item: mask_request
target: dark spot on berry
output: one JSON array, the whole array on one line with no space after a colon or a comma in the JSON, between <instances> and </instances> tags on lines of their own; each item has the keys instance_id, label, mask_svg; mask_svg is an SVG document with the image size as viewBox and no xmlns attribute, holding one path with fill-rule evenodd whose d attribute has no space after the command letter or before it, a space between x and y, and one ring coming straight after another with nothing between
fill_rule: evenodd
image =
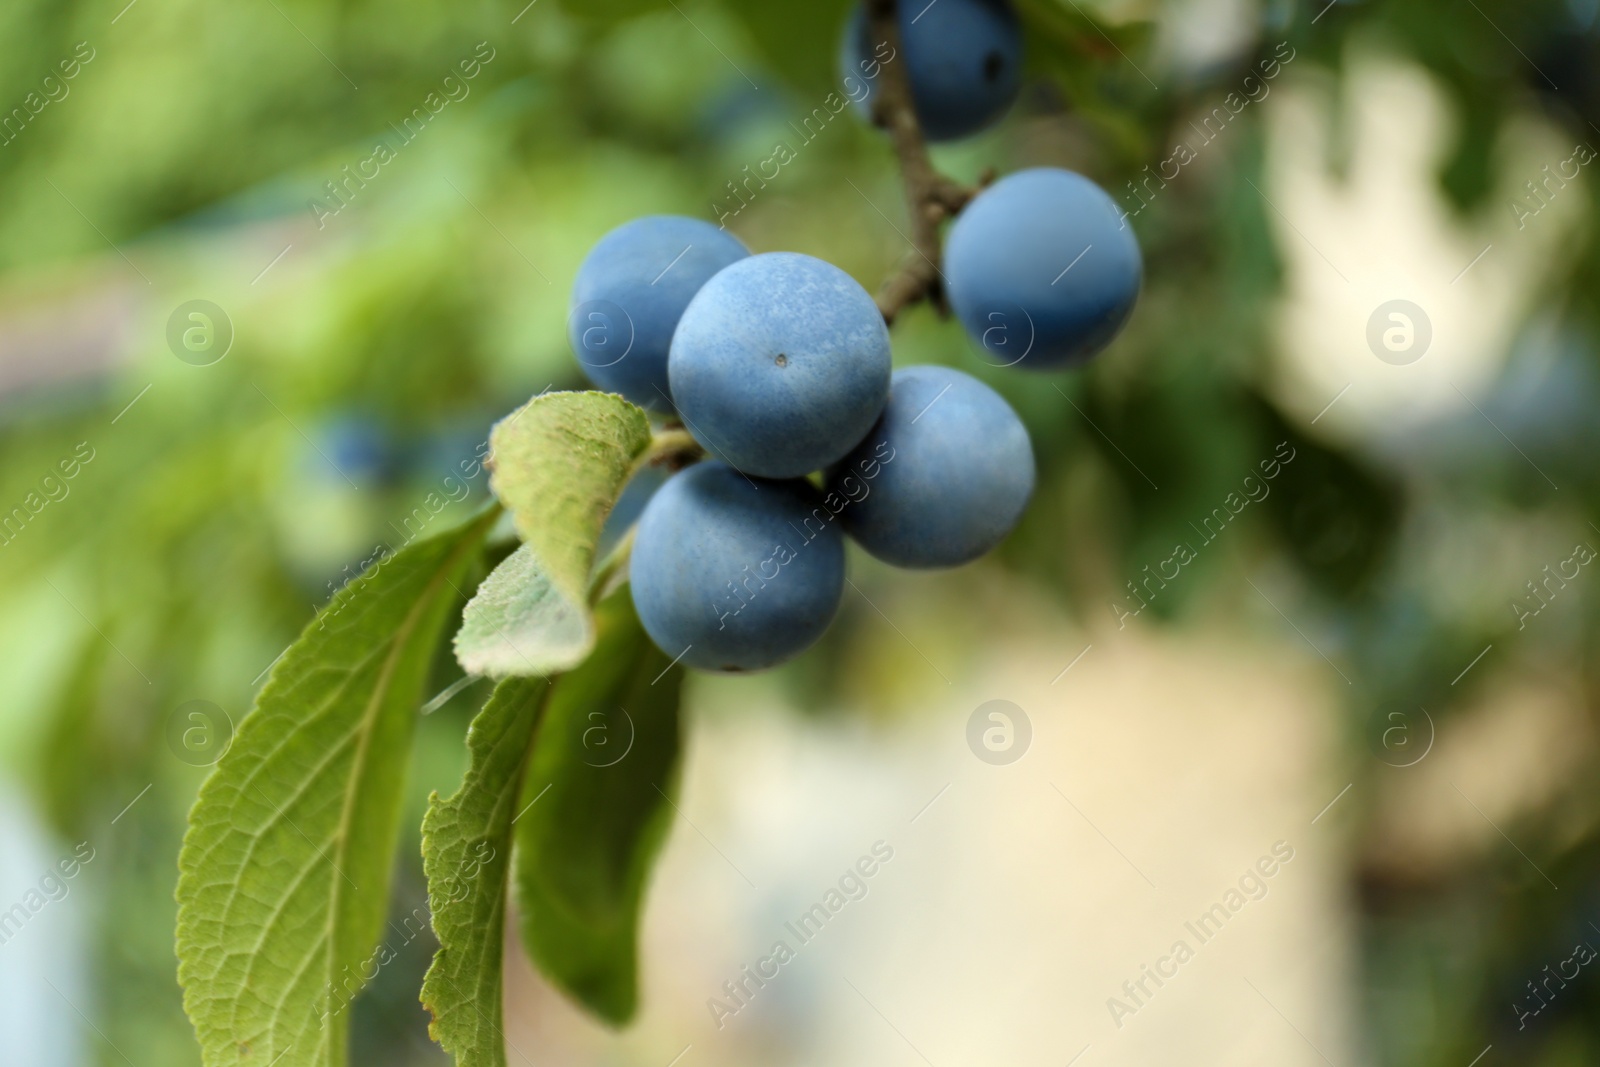
<instances>
[{"instance_id":1,"label":"dark spot on berry","mask_svg":"<svg viewBox=\"0 0 1600 1067\"><path fill-rule=\"evenodd\" d=\"M786 355L780 352L775 358L775 363L779 368L787 366L788 362Z\"/></svg>"},{"instance_id":2,"label":"dark spot on berry","mask_svg":"<svg viewBox=\"0 0 1600 1067\"><path fill-rule=\"evenodd\" d=\"M985 80L991 83L997 80L1006 65L1004 59L1000 53L992 50L986 55L983 66L983 73Z\"/></svg>"}]
</instances>

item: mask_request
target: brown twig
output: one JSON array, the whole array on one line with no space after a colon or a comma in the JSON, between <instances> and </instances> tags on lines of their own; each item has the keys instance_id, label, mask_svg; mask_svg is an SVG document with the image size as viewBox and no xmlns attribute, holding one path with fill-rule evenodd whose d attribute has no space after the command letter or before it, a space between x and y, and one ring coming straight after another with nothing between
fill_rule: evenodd
<instances>
[{"instance_id":1,"label":"brown twig","mask_svg":"<svg viewBox=\"0 0 1600 1067\"><path fill-rule=\"evenodd\" d=\"M873 102L873 121L888 133L901 171L909 217L914 255L883 284L876 300L886 322L891 324L900 311L926 298L942 315L946 313L941 270L940 223L958 213L976 192L937 172L932 163L914 109L907 66L903 60L897 16L897 0L866 0L869 31L875 54L890 56L882 62L880 81Z\"/></svg>"}]
</instances>

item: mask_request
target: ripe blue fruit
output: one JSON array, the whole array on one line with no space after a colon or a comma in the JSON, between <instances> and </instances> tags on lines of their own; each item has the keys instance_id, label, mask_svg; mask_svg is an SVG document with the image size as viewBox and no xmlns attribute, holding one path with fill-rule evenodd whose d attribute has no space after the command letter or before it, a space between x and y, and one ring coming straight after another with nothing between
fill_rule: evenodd
<instances>
[{"instance_id":1,"label":"ripe blue fruit","mask_svg":"<svg viewBox=\"0 0 1600 1067\"><path fill-rule=\"evenodd\" d=\"M574 281L568 327L571 347L591 381L642 406L659 411L672 411L666 363L672 335L686 306L707 280L727 265L750 255L738 239L704 220L675 216L648 216L632 220L608 232L584 258Z\"/></svg>"},{"instance_id":2,"label":"ripe blue fruit","mask_svg":"<svg viewBox=\"0 0 1600 1067\"><path fill-rule=\"evenodd\" d=\"M688 665L707 670L758 670L776 665L809 647L827 630L841 600L844 580L843 536L816 489L803 480L777 481L750 479L719 461L704 461L674 476L654 495L640 519L629 564L633 601L643 626L662 651Z\"/></svg>"},{"instance_id":3,"label":"ripe blue fruit","mask_svg":"<svg viewBox=\"0 0 1600 1067\"><path fill-rule=\"evenodd\" d=\"M895 371L887 406L878 424L849 456L828 473L829 499L844 499L840 517L847 530L872 556L904 568L952 567L976 558L999 544L1018 522L1031 496L1035 481L1034 459L1028 434L1012 408L994 390L971 376L949 368L924 364Z\"/></svg>"},{"instance_id":4,"label":"ripe blue fruit","mask_svg":"<svg viewBox=\"0 0 1600 1067\"><path fill-rule=\"evenodd\" d=\"M795 253L766 253L737 261L707 282L685 310L672 343L669 366L672 395L690 433L713 455L743 472L769 478L797 478L838 460L867 434L886 402L891 370L889 335L878 307L862 287L841 269L813 257Z\"/></svg>"},{"instance_id":5,"label":"ripe blue fruit","mask_svg":"<svg viewBox=\"0 0 1600 1067\"><path fill-rule=\"evenodd\" d=\"M1021 86L1022 36L1016 15L1007 0L940 0L932 4L913 2L898 4L898 24L902 55L888 57L888 62L906 62L916 116L927 138L938 142L968 136L998 119L1015 100ZM876 54L866 13L859 5L847 25L840 60L845 87L863 118L871 121L872 98L885 56Z\"/></svg>"},{"instance_id":6,"label":"ripe blue fruit","mask_svg":"<svg viewBox=\"0 0 1600 1067\"><path fill-rule=\"evenodd\" d=\"M970 335L993 363L1048 370L1081 364L1107 345L1128 318L1140 288L1142 261L1137 241L1110 197L1096 184L1077 173L1055 168L1034 168L1011 174L979 194L959 215L946 242L944 271L950 303Z\"/></svg>"}]
</instances>

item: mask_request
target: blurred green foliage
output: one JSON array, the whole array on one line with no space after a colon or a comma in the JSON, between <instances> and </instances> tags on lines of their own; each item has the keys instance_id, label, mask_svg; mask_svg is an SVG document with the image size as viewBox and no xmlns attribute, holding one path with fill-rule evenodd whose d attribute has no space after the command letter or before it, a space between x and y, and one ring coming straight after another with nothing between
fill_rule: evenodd
<instances>
[{"instance_id":1,"label":"blurred green foliage","mask_svg":"<svg viewBox=\"0 0 1600 1067\"><path fill-rule=\"evenodd\" d=\"M466 466L494 419L542 389L582 385L564 333L568 280L593 239L641 212L714 215L731 182L830 92L842 0L803 4L748 0L338 4L285 0L259 5L14 1L0 9L0 110L21 106L83 41L94 56L0 151L0 301L7 366L0 366L0 509L22 503L81 441L96 457L0 551L0 640L7 649L0 749L62 833L94 841L116 890L101 901L97 991L105 1036L136 1063L198 1063L173 976L171 886L182 821L203 773L166 751L167 716L185 699L212 699L238 721L272 659L377 543L395 543L430 492L450 501L434 522L459 522L487 493ZM958 363L1005 392L1031 427L1042 473L1035 507L999 559L928 584L856 560L859 582L888 595L959 597L993 567L1008 568L1082 615L1098 612L1285 439L1299 455L1271 498L1152 607L1179 622L1207 602L1250 604L1245 561L1294 577L1295 611L1351 680L1347 739L1357 775L1383 773L1371 755L1392 711L1424 706L1442 723L1485 685L1488 669L1450 680L1479 649L1534 656L1507 610L1464 611L1427 561L1430 529L1551 521L1577 538L1600 513L1593 438L1600 243L1584 232L1570 268L1539 293L1539 314L1559 323L1561 384L1518 394L1515 356L1490 410L1499 425L1525 424L1532 456L1563 488L1551 495L1494 434L1449 427L1401 452L1334 444L1272 402L1269 317L1284 280L1263 181L1262 119L1254 108L1206 169L1175 182L1136 221L1149 274L1128 334L1087 372L1027 379L986 367L955 326L920 308L895 327L896 360ZM1600 48L1592 2L1265 2L1239 49L1196 66L1164 59L1160 19L1120 23L1086 0L1025 0L1032 81L1018 110L1000 129L936 155L957 178L1045 162L1085 171L1116 194L1179 137L1181 124L1287 39L1336 120L1345 111L1350 50L1376 45L1421 64L1450 95L1456 135L1438 169L1438 194L1465 218L1490 211L1504 125L1534 114L1580 141L1600 135ZM1600 1060L1600 991L1583 984L1525 1034L1504 1006L1599 913L1600 794L1593 779L1559 794L1513 835L1568 892L1556 899L1509 849L1487 864L1405 879L1358 864L1349 881L1365 914L1366 1041L1375 1062L1413 1067L1465 1064L1489 1041L1514 1061L1552 1065ZM904 255L898 180L881 139L841 115L730 223L750 246L825 255L871 287ZM773 678L809 708L872 700L899 652L864 666L877 618L855 598L812 661ZM436 1062L414 994L428 955L421 947L357 1005L357 1062ZM453 101L321 225L311 206L486 41L494 55ZM487 689L479 683L421 722L405 825L418 827L428 791L450 792L465 766L464 723ZM197 296L223 306L237 333L226 359L203 369L174 360L164 340L171 310ZM1600 621L1587 601L1549 633L1583 663ZM415 836L403 842L397 916L424 902ZM109 835L108 822L147 784L153 787ZM433 692L457 677L441 655Z\"/></svg>"}]
</instances>

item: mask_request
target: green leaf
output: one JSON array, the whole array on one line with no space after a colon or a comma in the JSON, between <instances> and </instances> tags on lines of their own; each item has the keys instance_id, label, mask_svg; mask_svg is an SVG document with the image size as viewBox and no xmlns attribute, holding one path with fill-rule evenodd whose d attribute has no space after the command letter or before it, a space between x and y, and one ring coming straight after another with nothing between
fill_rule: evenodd
<instances>
[{"instance_id":1,"label":"green leaf","mask_svg":"<svg viewBox=\"0 0 1600 1067\"><path fill-rule=\"evenodd\" d=\"M1069 99L1072 110L1093 125L1130 172L1155 154L1165 124L1153 122L1147 111L1157 105L1158 91L1143 72L1150 67L1148 56L1155 34L1155 23L1148 20L1113 21L1071 0L1016 0L1027 44L1025 61L1030 76L1057 80Z\"/></svg>"},{"instance_id":2,"label":"green leaf","mask_svg":"<svg viewBox=\"0 0 1600 1067\"><path fill-rule=\"evenodd\" d=\"M1018 0L1017 7L1026 31L1031 49L1043 49L1058 61L1064 56L1091 57L1109 65L1128 62L1126 54L1144 50L1154 38L1154 23L1145 19L1121 20L1114 21L1086 10L1073 0Z\"/></svg>"},{"instance_id":3,"label":"green leaf","mask_svg":"<svg viewBox=\"0 0 1600 1067\"><path fill-rule=\"evenodd\" d=\"M586 605L573 603L555 591L529 545L522 545L486 578L464 612L463 623L454 640L457 661L467 673L491 677L540 676L564 670L582 661L594 644L594 625Z\"/></svg>"},{"instance_id":4,"label":"green leaf","mask_svg":"<svg viewBox=\"0 0 1600 1067\"><path fill-rule=\"evenodd\" d=\"M602 526L653 437L643 410L615 395L593 392L542 394L495 426L491 436L492 488L511 513L524 545L493 572L467 610L454 646L459 664L470 673L496 677L546 675L578 664L594 646L595 628L589 608L589 579Z\"/></svg>"},{"instance_id":5,"label":"green leaf","mask_svg":"<svg viewBox=\"0 0 1600 1067\"><path fill-rule=\"evenodd\" d=\"M347 1061L348 1008L384 924L409 747L427 673L459 581L474 561L499 510L492 508L463 527L409 546L371 567L339 593L280 660L224 756L199 792L179 859L177 949L186 1010L196 1029L206 1067L339 1067Z\"/></svg>"},{"instance_id":6,"label":"green leaf","mask_svg":"<svg viewBox=\"0 0 1600 1067\"><path fill-rule=\"evenodd\" d=\"M618 396L591 391L542 394L497 424L491 434L492 489L513 517L518 534L532 550L553 590L572 604L586 603L588 578L602 526L637 461L651 444L651 430L644 411Z\"/></svg>"},{"instance_id":7,"label":"green leaf","mask_svg":"<svg viewBox=\"0 0 1600 1067\"><path fill-rule=\"evenodd\" d=\"M433 1016L429 1034L456 1058L457 1067L502 1067L506 1064L501 992L506 883L510 861L512 825L530 743L550 684L542 679L514 679L501 683L467 731L471 763L459 790L446 801L433 794L424 820L422 848L434 931L441 943L424 980L420 999Z\"/></svg>"},{"instance_id":8,"label":"green leaf","mask_svg":"<svg viewBox=\"0 0 1600 1067\"><path fill-rule=\"evenodd\" d=\"M682 670L654 647L638 623L627 586L603 600L598 610L600 637L594 654L580 667L554 682L518 806L514 889L524 944L545 975L586 1007L614 1025L628 1021L637 1005L637 935L642 897L650 869L670 824L680 743L678 709Z\"/></svg>"},{"instance_id":9,"label":"green leaf","mask_svg":"<svg viewBox=\"0 0 1600 1067\"><path fill-rule=\"evenodd\" d=\"M773 3L769 0L729 0L726 6L743 22L767 64L807 96L806 108L823 103L823 96L831 91L842 94L846 91L838 67L838 52L855 0L815 0L802 4Z\"/></svg>"}]
</instances>

